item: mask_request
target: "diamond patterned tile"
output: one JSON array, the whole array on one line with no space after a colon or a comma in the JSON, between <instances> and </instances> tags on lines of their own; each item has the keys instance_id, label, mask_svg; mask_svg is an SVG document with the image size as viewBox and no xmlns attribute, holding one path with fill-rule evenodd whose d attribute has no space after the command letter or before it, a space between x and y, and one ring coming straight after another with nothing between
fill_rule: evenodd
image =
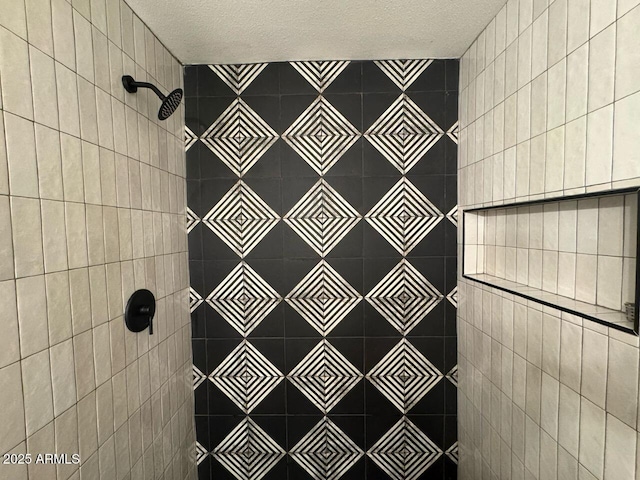
<instances>
[{"instance_id":1,"label":"diamond patterned tile","mask_svg":"<svg viewBox=\"0 0 640 480\"><path fill-rule=\"evenodd\" d=\"M201 220L200 219L190 208L187 208L187 219L186 223L187 229L187 233L190 233Z\"/></svg>"},{"instance_id":2,"label":"diamond patterned tile","mask_svg":"<svg viewBox=\"0 0 640 480\"><path fill-rule=\"evenodd\" d=\"M366 221L372 226L401 254L405 256L423 240L445 216L404 176L365 216Z\"/></svg>"},{"instance_id":3,"label":"diamond patterned tile","mask_svg":"<svg viewBox=\"0 0 640 480\"><path fill-rule=\"evenodd\" d=\"M376 61L374 62L400 89L404 91L433 63L433 60L385 60L383 61Z\"/></svg>"},{"instance_id":4,"label":"diamond patterned tile","mask_svg":"<svg viewBox=\"0 0 640 480\"><path fill-rule=\"evenodd\" d=\"M370 370L366 377L382 394L402 412L406 413L422 399L443 377L441 372L405 338L400 341L379 363Z\"/></svg>"},{"instance_id":5,"label":"diamond patterned tile","mask_svg":"<svg viewBox=\"0 0 640 480\"><path fill-rule=\"evenodd\" d=\"M451 383L457 387L458 385L458 367L456 364L446 375L446 377Z\"/></svg>"},{"instance_id":6,"label":"diamond patterned tile","mask_svg":"<svg viewBox=\"0 0 640 480\"><path fill-rule=\"evenodd\" d=\"M240 95L268 65L267 63L257 63L253 64L242 64L220 65L209 65L210 69L217 74L219 78L223 80L237 95Z\"/></svg>"},{"instance_id":7,"label":"diamond patterned tile","mask_svg":"<svg viewBox=\"0 0 640 480\"><path fill-rule=\"evenodd\" d=\"M446 215L447 219L457 227L458 221L458 207L456 204Z\"/></svg>"},{"instance_id":8,"label":"diamond patterned tile","mask_svg":"<svg viewBox=\"0 0 640 480\"><path fill-rule=\"evenodd\" d=\"M283 218L286 223L308 244L322 257L326 256L355 226L361 218L357 211L335 190L324 179L320 179L298 202Z\"/></svg>"},{"instance_id":9,"label":"diamond patterned tile","mask_svg":"<svg viewBox=\"0 0 640 480\"><path fill-rule=\"evenodd\" d=\"M355 385L359 383L363 376L334 346L324 339L287 375L287 379L301 391L316 407L326 414L340 402Z\"/></svg>"},{"instance_id":10,"label":"diamond patterned tile","mask_svg":"<svg viewBox=\"0 0 640 480\"><path fill-rule=\"evenodd\" d=\"M451 140L457 144L458 144L459 140L459 122L455 122L455 124L447 131L447 135Z\"/></svg>"},{"instance_id":11,"label":"diamond patterned tile","mask_svg":"<svg viewBox=\"0 0 640 480\"><path fill-rule=\"evenodd\" d=\"M340 74L349 65L350 61L308 61L306 62L290 62L291 66L297 70L318 92L322 93Z\"/></svg>"},{"instance_id":12,"label":"diamond patterned tile","mask_svg":"<svg viewBox=\"0 0 640 480\"><path fill-rule=\"evenodd\" d=\"M276 141L278 137L277 133L254 111L239 97L227 108L205 132L201 137L201 141L237 175L241 177L246 174L249 170Z\"/></svg>"},{"instance_id":13,"label":"diamond patterned tile","mask_svg":"<svg viewBox=\"0 0 640 480\"><path fill-rule=\"evenodd\" d=\"M289 452L290 456L315 480L339 480L365 453L341 430L327 417L323 417Z\"/></svg>"},{"instance_id":14,"label":"diamond patterned tile","mask_svg":"<svg viewBox=\"0 0 640 480\"><path fill-rule=\"evenodd\" d=\"M275 227L280 218L262 199L240 179L207 214L202 221L209 228L239 256L244 257Z\"/></svg>"},{"instance_id":15,"label":"diamond patterned tile","mask_svg":"<svg viewBox=\"0 0 640 480\"><path fill-rule=\"evenodd\" d=\"M193 390L194 390L199 386L207 379L207 375L206 375L202 372L201 372L194 364L192 368L193 372Z\"/></svg>"},{"instance_id":16,"label":"diamond patterned tile","mask_svg":"<svg viewBox=\"0 0 640 480\"><path fill-rule=\"evenodd\" d=\"M204 460L205 460L209 453L199 442L196 442L196 461L199 466Z\"/></svg>"},{"instance_id":17,"label":"diamond patterned tile","mask_svg":"<svg viewBox=\"0 0 640 480\"><path fill-rule=\"evenodd\" d=\"M237 405L244 413L250 413L268 394L272 392L285 376L259 351L250 343L244 339L236 349L225 358L222 362L209 376L210 381L215 385Z\"/></svg>"},{"instance_id":18,"label":"diamond patterned tile","mask_svg":"<svg viewBox=\"0 0 640 480\"><path fill-rule=\"evenodd\" d=\"M444 453L418 427L405 416L398 422L370 448L367 454L374 462L394 480L416 480Z\"/></svg>"},{"instance_id":19,"label":"diamond patterned tile","mask_svg":"<svg viewBox=\"0 0 640 480\"><path fill-rule=\"evenodd\" d=\"M366 296L366 300L402 334L406 335L443 299L443 295L414 267L406 259L402 259Z\"/></svg>"},{"instance_id":20,"label":"diamond patterned tile","mask_svg":"<svg viewBox=\"0 0 640 480\"><path fill-rule=\"evenodd\" d=\"M294 122L283 134L282 138L320 175L324 175L360 137L360 132L334 107L323 97L319 96Z\"/></svg>"},{"instance_id":21,"label":"diamond patterned tile","mask_svg":"<svg viewBox=\"0 0 640 480\"><path fill-rule=\"evenodd\" d=\"M446 450L445 454L456 464L458 464L458 442L456 442L452 445Z\"/></svg>"},{"instance_id":22,"label":"diamond patterned tile","mask_svg":"<svg viewBox=\"0 0 640 480\"><path fill-rule=\"evenodd\" d=\"M186 125L185 127L185 152L187 151L197 142L198 138Z\"/></svg>"},{"instance_id":23,"label":"diamond patterned tile","mask_svg":"<svg viewBox=\"0 0 640 480\"><path fill-rule=\"evenodd\" d=\"M442 137L444 133L440 127L406 95L402 94L374 123L365 133L365 138L396 168L403 174L408 173Z\"/></svg>"},{"instance_id":24,"label":"diamond patterned tile","mask_svg":"<svg viewBox=\"0 0 640 480\"><path fill-rule=\"evenodd\" d=\"M190 312L194 312L203 302L204 301L200 294L192 287L190 287L189 292L189 302Z\"/></svg>"},{"instance_id":25,"label":"diamond patterned tile","mask_svg":"<svg viewBox=\"0 0 640 480\"><path fill-rule=\"evenodd\" d=\"M311 325L321 334L326 335L331 332L346 315L362 300L362 296L331 267L326 261L322 260L318 265L311 270L287 296L285 300Z\"/></svg>"},{"instance_id":26,"label":"diamond patterned tile","mask_svg":"<svg viewBox=\"0 0 640 480\"><path fill-rule=\"evenodd\" d=\"M453 306L457 308L458 307L457 292L458 294L457 288L457 284L452 291L447 295L447 299Z\"/></svg>"},{"instance_id":27,"label":"diamond patterned tile","mask_svg":"<svg viewBox=\"0 0 640 480\"><path fill-rule=\"evenodd\" d=\"M219 462L238 480L260 480L276 465L285 454L284 449L279 445L249 417L245 417L225 438L212 452L212 456Z\"/></svg>"},{"instance_id":28,"label":"diamond patterned tile","mask_svg":"<svg viewBox=\"0 0 640 480\"><path fill-rule=\"evenodd\" d=\"M205 301L213 308L232 326L243 336L248 336L280 302L282 297L245 262L240 262L210 294Z\"/></svg>"}]
</instances>

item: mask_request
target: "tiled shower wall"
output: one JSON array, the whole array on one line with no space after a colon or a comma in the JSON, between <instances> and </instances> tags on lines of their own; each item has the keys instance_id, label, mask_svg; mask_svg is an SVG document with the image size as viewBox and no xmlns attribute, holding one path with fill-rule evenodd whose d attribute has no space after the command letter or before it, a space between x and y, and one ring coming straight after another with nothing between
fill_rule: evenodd
<instances>
[{"instance_id":1,"label":"tiled shower wall","mask_svg":"<svg viewBox=\"0 0 640 480\"><path fill-rule=\"evenodd\" d=\"M640 137L638 133L640 98L638 32L640 28L640 7L637 0L509 0L461 59L459 180L461 208L491 205L607 189L640 185ZM639 475L636 467L638 438L638 337L611 329L459 278L459 396L460 476L466 479L488 478L629 479ZM591 225L588 240L598 242L598 225ZM573 275L565 265L562 274Z\"/></svg>"},{"instance_id":2,"label":"tiled shower wall","mask_svg":"<svg viewBox=\"0 0 640 480\"><path fill-rule=\"evenodd\" d=\"M194 345L194 381L200 479L355 479L453 479L456 475L456 396L455 279L457 112L458 60L368 62L312 62L186 67L186 107L191 299Z\"/></svg>"},{"instance_id":3,"label":"tiled shower wall","mask_svg":"<svg viewBox=\"0 0 640 480\"><path fill-rule=\"evenodd\" d=\"M186 191L183 142L183 107L166 122L157 122L158 98L142 90L136 95L126 94L119 79L123 73L156 83L166 91L182 84L182 67L127 5L119 0L8 0L0 8L0 375L0 453L33 454L31 465L0 465L0 479L158 478L194 478L192 454L194 443L191 380L191 332L188 308L187 240L184 225ZM136 288L152 289L158 300L155 334L134 334L125 329L123 318L124 303ZM81 465L36 465L37 453L80 454Z\"/></svg>"}]
</instances>

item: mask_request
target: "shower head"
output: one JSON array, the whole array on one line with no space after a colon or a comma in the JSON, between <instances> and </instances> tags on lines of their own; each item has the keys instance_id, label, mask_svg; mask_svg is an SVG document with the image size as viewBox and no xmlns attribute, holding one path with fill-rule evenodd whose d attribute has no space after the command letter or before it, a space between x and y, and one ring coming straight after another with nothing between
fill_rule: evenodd
<instances>
[{"instance_id":1,"label":"shower head","mask_svg":"<svg viewBox=\"0 0 640 480\"><path fill-rule=\"evenodd\" d=\"M181 102L183 95L183 90L179 88L172 91L166 96L153 84L145 82L138 82L128 75L122 77L123 86L128 93L136 93L138 88L148 88L154 91L161 100L162 102L158 114L159 120L165 120L175 112Z\"/></svg>"}]
</instances>

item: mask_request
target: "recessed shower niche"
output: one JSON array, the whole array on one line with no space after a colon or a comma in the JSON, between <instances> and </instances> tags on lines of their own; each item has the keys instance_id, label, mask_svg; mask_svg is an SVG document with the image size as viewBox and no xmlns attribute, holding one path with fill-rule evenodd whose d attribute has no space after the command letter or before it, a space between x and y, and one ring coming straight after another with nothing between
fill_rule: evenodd
<instances>
[{"instance_id":1,"label":"recessed shower niche","mask_svg":"<svg viewBox=\"0 0 640 480\"><path fill-rule=\"evenodd\" d=\"M465 210L463 214L463 277L630 333L638 334L638 289L637 272L638 242L638 188L631 188Z\"/></svg>"}]
</instances>

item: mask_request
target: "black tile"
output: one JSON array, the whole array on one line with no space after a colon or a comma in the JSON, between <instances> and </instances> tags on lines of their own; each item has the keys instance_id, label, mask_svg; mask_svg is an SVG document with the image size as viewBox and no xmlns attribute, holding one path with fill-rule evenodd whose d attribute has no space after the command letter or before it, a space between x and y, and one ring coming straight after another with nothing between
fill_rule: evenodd
<instances>
[{"instance_id":1,"label":"black tile","mask_svg":"<svg viewBox=\"0 0 640 480\"><path fill-rule=\"evenodd\" d=\"M280 103L278 95L261 95L259 96L254 96L242 97L242 99L254 112L276 132L280 132Z\"/></svg>"},{"instance_id":2,"label":"black tile","mask_svg":"<svg viewBox=\"0 0 640 480\"><path fill-rule=\"evenodd\" d=\"M367 132L370 128L380 117L399 97L400 91L395 87L394 93L366 93L362 95L363 127L363 132Z\"/></svg>"},{"instance_id":3,"label":"black tile","mask_svg":"<svg viewBox=\"0 0 640 480\"><path fill-rule=\"evenodd\" d=\"M324 98L354 127L360 132L362 131L362 95L359 93L355 93L333 94L325 93Z\"/></svg>"},{"instance_id":4,"label":"black tile","mask_svg":"<svg viewBox=\"0 0 640 480\"><path fill-rule=\"evenodd\" d=\"M446 92L412 92L408 94L409 98L433 121L443 130L446 131L447 123L447 114L446 103L448 95Z\"/></svg>"},{"instance_id":5,"label":"black tile","mask_svg":"<svg viewBox=\"0 0 640 480\"><path fill-rule=\"evenodd\" d=\"M297 388L297 387L287 379L287 384L286 388L287 394L287 415L316 415L322 412Z\"/></svg>"},{"instance_id":6,"label":"black tile","mask_svg":"<svg viewBox=\"0 0 640 480\"><path fill-rule=\"evenodd\" d=\"M363 167L363 149L364 139L361 137L351 146L325 174L325 178L329 179L333 177L357 177L359 180L362 175Z\"/></svg>"},{"instance_id":7,"label":"black tile","mask_svg":"<svg viewBox=\"0 0 640 480\"><path fill-rule=\"evenodd\" d=\"M435 59L427 68L406 90L407 92L426 91L442 91L446 89L445 77L446 73L446 66L447 60Z\"/></svg>"},{"instance_id":8,"label":"black tile","mask_svg":"<svg viewBox=\"0 0 640 480\"><path fill-rule=\"evenodd\" d=\"M446 87L448 91L457 92L459 88L459 63L460 63L458 59L450 59L446 61L446 79L447 85Z\"/></svg>"},{"instance_id":9,"label":"black tile","mask_svg":"<svg viewBox=\"0 0 640 480\"><path fill-rule=\"evenodd\" d=\"M335 80L325 89L324 93L328 95L334 93L356 93L360 94L362 91L362 62L356 61L351 61Z\"/></svg>"},{"instance_id":10,"label":"black tile","mask_svg":"<svg viewBox=\"0 0 640 480\"><path fill-rule=\"evenodd\" d=\"M364 93L375 92L393 92L399 95L401 91L399 87L373 62L363 62L362 67L362 79L363 91Z\"/></svg>"},{"instance_id":11,"label":"black tile","mask_svg":"<svg viewBox=\"0 0 640 480\"><path fill-rule=\"evenodd\" d=\"M269 63L247 87L241 94L244 97L248 97L258 95L279 95L279 65L276 63Z\"/></svg>"},{"instance_id":12,"label":"black tile","mask_svg":"<svg viewBox=\"0 0 640 480\"><path fill-rule=\"evenodd\" d=\"M277 64L279 70L280 92L282 94L288 95L293 94L314 94L318 92L315 89L289 62L282 62Z\"/></svg>"},{"instance_id":13,"label":"black tile","mask_svg":"<svg viewBox=\"0 0 640 480\"><path fill-rule=\"evenodd\" d=\"M199 66L189 65L184 66L184 91L185 99L191 97L196 97L198 93L197 90L197 82L198 72Z\"/></svg>"},{"instance_id":14,"label":"black tile","mask_svg":"<svg viewBox=\"0 0 640 480\"><path fill-rule=\"evenodd\" d=\"M267 151L263 153L256 163L243 175L244 179L258 178L263 177L281 177L281 150L284 146L284 142L279 138Z\"/></svg>"},{"instance_id":15,"label":"black tile","mask_svg":"<svg viewBox=\"0 0 640 480\"><path fill-rule=\"evenodd\" d=\"M233 95L234 93L232 89L214 72L206 65L193 66L197 71L198 95L202 102L202 97L225 96Z\"/></svg>"},{"instance_id":16,"label":"black tile","mask_svg":"<svg viewBox=\"0 0 640 480\"><path fill-rule=\"evenodd\" d=\"M208 404L209 414L224 415L242 415L242 410L226 395L216 386L211 381L207 380L204 385L206 385L208 390Z\"/></svg>"},{"instance_id":17,"label":"black tile","mask_svg":"<svg viewBox=\"0 0 640 480\"><path fill-rule=\"evenodd\" d=\"M447 142L451 141L447 135L442 135L431 147L417 163L413 166L409 172L409 175L441 175L446 173L447 161Z\"/></svg>"},{"instance_id":18,"label":"black tile","mask_svg":"<svg viewBox=\"0 0 640 480\"><path fill-rule=\"evenodd\" d=\"M202 142L199 142L191 148L197 148L198 156L198 161L200 172L200 178L204 180L211 179L220 179L237 180L237 177L233 171L212 151Z\"/></svg>"},{"instance_id":19,"label":"black tile","mask_svg":"<svg viewBox=\"0 0 640 480\"><path fill-rule=\"evenodd\" d=\"M213 458L211 456L207 456L197 467L197 474L199 480L211 480L211 468L212 470L211 463L213 462Z\"/></svg>"},{"instance_id":20,"label":"black tile","mask_svg":"<svg viewBox=\"0 0 640 480\"><path fill-rule=\"evenodd\" d=\"M280 124L281 130L277 131L280 133L284 133L297 119L305 110L311 106L318 96L317 94L311 93L313 94L301 95L281 95L280 100L280 109L281 119Z\"/></svg>"},{"instance_id":21,"label":"black tile","mask_svg":"<svg viewBox=\"0 0 640 480\"><path fill-rule=\"evenodd\" d=\"M194 131L199 137L235 102L237 97L231 96L225 96L223 97L199 97L198 112L199 117L198 122L198 129L203 131L201 133Z\"/></svg>"}]
</instances>

